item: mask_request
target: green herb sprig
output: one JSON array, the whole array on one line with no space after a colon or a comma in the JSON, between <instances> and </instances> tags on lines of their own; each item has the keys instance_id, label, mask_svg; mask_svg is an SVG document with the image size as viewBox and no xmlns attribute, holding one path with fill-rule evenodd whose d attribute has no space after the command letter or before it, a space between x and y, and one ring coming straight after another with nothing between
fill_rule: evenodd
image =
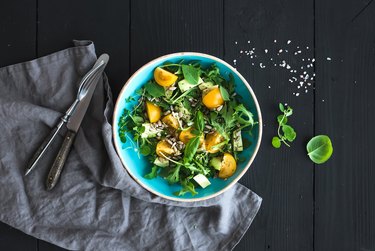
<instances>
[{"instance_id":1,"label":"green herb sprig","mask_svg":"<svg viewBox=\"0 0 375 251\"><path fill-rule=\"evenodd\" d=\"M278 135L272 138L272 146L276 148L280 148L281 146L281 142L285 144L286 146L290 147L290 145L286 142L292 142L296 139L296 134L295 130L291 126L287 124L288 120L288 116L289 117L293 114L293 110L290 106L285 107L283 104L279 103L279 108L282 113L282 114L277 117L278 126L278 130L277 131Z\"/></svg>"}]
</instances>

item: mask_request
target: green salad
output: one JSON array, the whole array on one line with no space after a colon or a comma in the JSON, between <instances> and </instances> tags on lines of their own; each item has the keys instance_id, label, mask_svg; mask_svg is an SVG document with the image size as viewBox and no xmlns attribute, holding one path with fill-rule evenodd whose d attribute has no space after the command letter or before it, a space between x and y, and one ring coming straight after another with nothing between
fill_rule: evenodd
<instances>
[{"instance_id":1,"label":"green salad","mask_svg":"<svg viewBox=\"0 0 375 251\"><path fill-rule=\"evenodd\" d=\"M197 194L196 186L204 188L210 185L209 178L217 178L226 179L232 176L235 172L240 159L238 154L251 143L241 136L245 133L250 133L256 123L251 112L240 102L241 97L235 92L233 76L229 75L229 81L221 75L218 67L214 63L206 68L202 67L199 62L183 62L177 63L165 63L154 69L154 78L150 79L144 86L136 91L135 97L130 97L125 101L130 102L138 101L132 110L124 110L119 122L119 137L124 144L129 139L134 150L147 157L150 163L150 170L144 178L152 179L158 176L162 177L170 184L180 183L182 189L174 193L177 197L186 193Z\"/></svg>"}]
</instances>

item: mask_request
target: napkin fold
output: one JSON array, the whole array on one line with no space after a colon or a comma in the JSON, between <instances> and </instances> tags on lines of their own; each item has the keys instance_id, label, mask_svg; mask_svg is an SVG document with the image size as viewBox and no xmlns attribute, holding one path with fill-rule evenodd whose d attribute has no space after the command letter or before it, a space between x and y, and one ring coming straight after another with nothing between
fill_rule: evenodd
<instances>
[{"instance_id":1,"label":"napkin fold","mask_svg":"<svg viewBox=\"0 0 375 251\"><path fill-rule=\"evenodd\" d=\"M221 195L206 201L190 203L173 202L156 196L145 190L132 179L123 167L113 146L111 121L113 104L108 80L104 74L98 84L58 184L52 191L45 191L45 179L60 145L55 143L45 155L37 168L25 178L24 174L25 168L32 155L75 98L80 79L93 65L96 59L94 44L89 41L74 41L74 47L63 50L50 55L27 62L0 68L0 221L33 236L70 250L232 250L242 237L252 222L260 207L262 199L244 186L237 184ZM62 132L58 139L61 143L64 136Z\"/></svg>"}]
</instances>

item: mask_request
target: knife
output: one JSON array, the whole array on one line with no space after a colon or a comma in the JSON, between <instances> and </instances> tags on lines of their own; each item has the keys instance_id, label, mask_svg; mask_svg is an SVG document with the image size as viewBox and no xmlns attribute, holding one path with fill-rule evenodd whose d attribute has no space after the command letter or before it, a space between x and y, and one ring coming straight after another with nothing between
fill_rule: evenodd
<instances>
[{"instance_id":1,"label":"knife","mask_svg":"<svg viewBox=\"0 0 375 251\"><path fill-rule=\"evenodd\" d=\"M57 135L62 128L69 120L71 116L75 111L79 102L86 96L89 85L91 84L97 74L98 70L105 67L107 63L109 58L107 54L103 54L103 55L99 57L92 68L82 79L80 83L79 89L75 100L69 108L61 119L57 126L52 130L48 136L38 148L32 157L26 169L25 176L26 176L35 168L42 157L46 152L46 151L54 140Z\"/></svg>"},{"instance_id":2,"label":"knife","mask_svg":"<svg viewBox=\"0 0 375 251\"><path fill-rule=\"evenodd\" d=\"M74 141L76 134L80 127L82 121L87 110L99 79L100 78L109 59L109 57L107 54L103 54L98 60L100 59L104 61L104 67L97 71L94 78L91 80L92 82L84 98L78 103L76 107L73 116L72 114L67 123L67 131L64 139L60 149L47 177L46 184L47 190L51 190L54 188L58 181L64 166L66 160L68 156Z\"/></svg>"}]
</instances>

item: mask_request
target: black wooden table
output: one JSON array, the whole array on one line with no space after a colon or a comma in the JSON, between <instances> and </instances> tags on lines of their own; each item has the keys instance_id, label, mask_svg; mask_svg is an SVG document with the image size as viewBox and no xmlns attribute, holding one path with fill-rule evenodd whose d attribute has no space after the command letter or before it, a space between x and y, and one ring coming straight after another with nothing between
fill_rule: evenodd
<instances>
[{"instance_id":1,"label":"black wooden table","mask_svg":"<svg viewBox=\"0 0 375 251\"><path fill-rule=\"evenodd\" d=\"M280 250L295 251L306 250L375 251L375 155L371 147L375 137L375 4L373 0L279 0L193 0L179 1L167 0L59 1L37 0L2 1L0 5L0 67L45 55L72 45L71 39L89 39L95 42L98 53L107 52L111 57L107 72L115 96L131 74L146 62L160 55L181 51L197 51L215 55L234 65L250 82L259 99L265 123L263 142L259 153L251 169L240 182L264 198L261 210L236 250ZM269 141L276 132L277 105L280 101L287 103L295 109L290 122L297 131L297 138L290 148L273 149ZM62 250L57 247L26 235L4 224L0 224L0 250ZM334 144L334 156L324 165L314 165L306 155L305 146L309 138L317 134L329 134ZM308 81L298 88L299 80L295 81L293 77L300 78L300 73L304 77L309 74Z\"/></svg>"}]
</instances>

